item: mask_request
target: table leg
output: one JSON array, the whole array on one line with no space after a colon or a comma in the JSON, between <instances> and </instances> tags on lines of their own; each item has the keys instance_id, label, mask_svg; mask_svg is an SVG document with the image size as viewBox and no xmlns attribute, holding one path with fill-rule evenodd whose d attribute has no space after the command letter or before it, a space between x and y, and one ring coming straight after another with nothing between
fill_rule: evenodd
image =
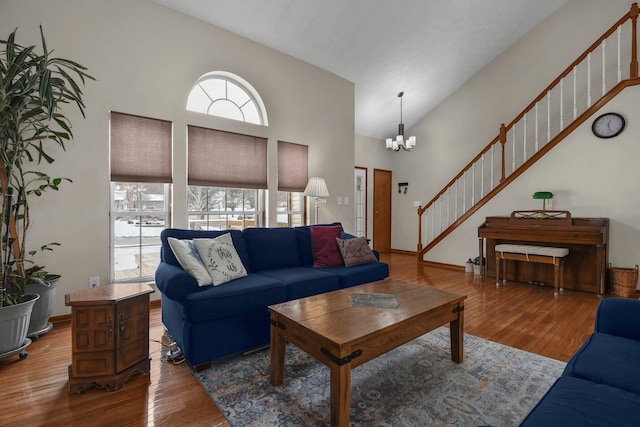
<instances>
[{"instance_id":1,"label":"table leg","mask_svg":"<svg viewBox=\"0 0 640 427\"><path fill-rule=\"evenodd\" d=\"M458 318L455 320L450 322L450 330L451 352L452 361L459 363L463 362L463 351L464 343L463 345L464 329L464 306L460 305L458 308Z\"/></svg>"},{"instance_id":2,"label":"table leg","mask_svg":"<svg viewBox=\"0 0 640 427\"><path fill-rule=\"evenodd\" d=\"M279 328L272 324L271 328L270 351L270 374L271 384L275 386L281 385L283 383L284 365L285 347L286 341L280 332Z\"/></svg>"},{"instance_id":3,"label":"table leg","mask_svg":"<svg viewBox=\"0 0 640 427\"><path fill-rule=\"evenodd\" d=\"M484 247L483 240L485 238L479 238L479 248L480 276L481 280L485 277L486 273L485 268L486 270L486 266L483 260L484 260L484 255L483 251Z\"/></svg>"},{"instance_id":4,"label":"table leg","mask_svg":"<svg viewBox=\"0 0 640 427\"><path fill-rule=\"evenodd\" d=\"M330 367L330 394L331 426L344 427L349 426L350 401L351 381L351 364L347 363L341 366L333 363Z\"/></svg>"},{"instance_id":5,"label":"table leg","mask_svg":"<svg viewBox=\"0 0 640 427\"><path fill-rule=\"evenodd\" d=\"M605 277L604 272L606 267L605 264L606 264L605 255L606 253L602 245L598 245L596 248L596 267L597 289L597 295L600 297L604 295L605 289Z\"/></svg>"},{"instance_id":6,"label":"table leg","mask_svg":"<svg viewBox=\"0 0 640 427\"><path fill-rule=\"evenodd\" d=\"M559 296L559 288L560 268L560 263L561 259L554 258L554 296Z\"/></svg>"}]
</instances>

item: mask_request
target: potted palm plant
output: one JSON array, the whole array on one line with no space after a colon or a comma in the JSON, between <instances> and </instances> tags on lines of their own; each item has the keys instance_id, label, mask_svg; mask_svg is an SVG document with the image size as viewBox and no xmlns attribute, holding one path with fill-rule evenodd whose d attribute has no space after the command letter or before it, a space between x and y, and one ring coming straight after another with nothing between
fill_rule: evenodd
<instances>
[{"instance_id":1,"label":"potted palm plant","mask_svg":"<svg viewBox=\"0 0 640 427\"><path fill-rule=\"evenodd\" d=\"M27 233L30 221L29 200L41 196L49 190L57 190L60 184L68 179L51 177L39 167L43 163L53 163L52 148L65 148L65 143L72 139L71 123L62 107L68 104L75 105L84 116L84 107L81 88L87 79L93 79L85 71L85 67L73 61L52 56L40 26L41 53L35 46L22 46L15 41L17 30L12 32L6 40L0 40L0 193L2 197L0 220L2 243L0 247L0 337L14 337L12 343L3 343L0 338L0 356L24 345L27 331L24 320L2 320L3 312L16 311L16 307L30 304L29 314L38 297L24 292L27 285L35 283L46 284L49 278L42 268L32 264L27 255L33 256L36 252L27 250ZM57 242L39 246L41 250L50 250Z\"/></svg>"}]
</instances>

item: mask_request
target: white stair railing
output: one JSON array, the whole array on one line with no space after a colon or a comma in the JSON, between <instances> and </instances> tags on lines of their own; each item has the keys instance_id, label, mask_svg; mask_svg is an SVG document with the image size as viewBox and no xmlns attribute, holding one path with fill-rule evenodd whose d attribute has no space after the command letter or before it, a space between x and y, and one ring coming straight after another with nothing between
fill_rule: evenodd
<instances>
[{"instance_id":1,"label":"white stair railing","mask_svg":"<svg viewBox=\"0 0 640 427\"><path fill-rule=\"evenodd\" d=\"M462 221L497 193L496 189L511 176L519 174L520 168L527 168L532 158L558 137L594 105L593 96L597 96L596 102L607 95L607 88L611 89L625 79L636 79L638 75L636 24L639 6L634 2L630 11L615 24L576 60L508 125L501 125L499 135L492 141L451 181L427 204L418 208L419 222L418 255L420 261L425 252L439 241ZM630 67L622 67L627 62Z\"/></svg>"}]
</instances>

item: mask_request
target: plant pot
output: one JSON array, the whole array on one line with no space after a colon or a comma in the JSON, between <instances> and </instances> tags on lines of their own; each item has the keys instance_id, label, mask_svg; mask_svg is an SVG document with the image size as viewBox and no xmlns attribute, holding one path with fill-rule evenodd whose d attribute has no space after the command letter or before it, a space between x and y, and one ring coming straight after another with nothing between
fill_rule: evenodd
<instances>
[{"instance_id":1,"label":"plant pot","mask_svg":"<svg viewBox=\"0 0 640 427\"><path fill-rule=\"evenodd\" d=\"M33 306L39 297L37 294L28 294L24 296L24 301L17 304L0 308L0 354L7 353L22 347L26 337L29 326L31 313Z\"/></svg>"},{"instance_id":2,"label":"plant pot","mask_svg":"<svg viewBox=\"0 0 640 427\"><path fill-rule=\"evenodd\" d=\"M46 281L49 285L38 283L30 283L25 286L25 293L41 295L35 303L32 310L30 323L27 336L32 337L37 337L51 330L53 325L48 321L53 311L54 307L57 285L59 278Z\"/></svg>"}]
</instances>

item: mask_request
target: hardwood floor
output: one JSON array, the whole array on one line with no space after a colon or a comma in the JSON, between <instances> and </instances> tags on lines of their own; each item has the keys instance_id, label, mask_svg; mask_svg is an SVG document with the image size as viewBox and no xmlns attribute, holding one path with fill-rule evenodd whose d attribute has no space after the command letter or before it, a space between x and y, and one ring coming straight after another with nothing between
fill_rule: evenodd
<instances>
[{"instance_id":1,"label":"hardwood floor","mask_svg":"<svg viewBox=\"0 0 640 427\"><path fill-rule=\"evenodd\" d=\"M2 387L0 402L0 425L49 426L89 425L94 426L174 426L178 425L201 426L229 426L226 420L207 395L186 365L161 362L160 357L166 345L159 307L151 308L150 332L151 374L138 375L129 380L119 392L109 392L94 388L85 391L78 395L69 395L67 391L68 367L71 361L71 336L69 322L56 323L51 331L27 347L30 356L20 362L16 356L0 361L0 383ZM595 312L599 299L596 295L575 291L566 291L558 298L553 298L553 288L511 282L496 289L494 278L483 279L460 270L417 264L414 256L405 254L382 254L382 260L390 263L391 278L432 286L466 295L464 332L524 350L560 360L567 361L592 331Z\"/></svg>"}]
</instances>

